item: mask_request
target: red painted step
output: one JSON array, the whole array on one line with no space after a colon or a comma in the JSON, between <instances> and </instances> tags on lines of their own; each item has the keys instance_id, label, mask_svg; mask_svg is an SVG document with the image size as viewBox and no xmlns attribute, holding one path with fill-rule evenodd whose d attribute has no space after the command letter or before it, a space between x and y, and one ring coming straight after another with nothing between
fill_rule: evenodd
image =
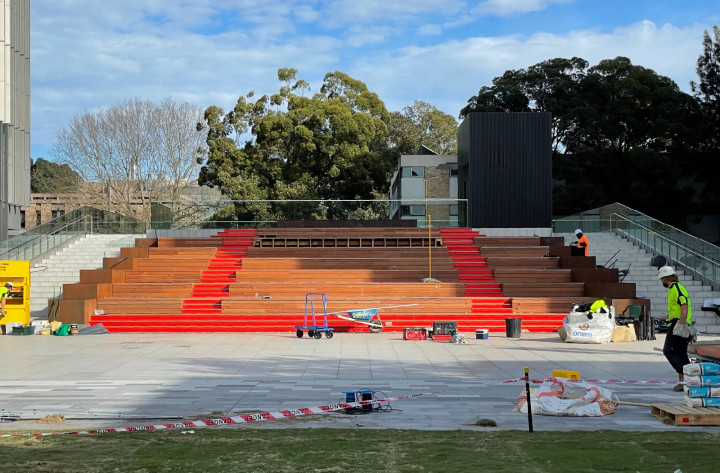
<instances>
[{"instance_id":1,"label":"red painted step","mask_svg":"<svg viewBox=\"0 0 720 473\"><path fill-rule=\"evenodd\" d=\"M453 261L453 268L457 270L459 275L459 281L465 285L465 295L470 297L480 295L502 295L502 285L495 283L493 272L487 268L485 259L480 255L479 251L474 245L474 238L481 235L471 229L440 229L440 234L443 240L443 245L448 248L448 254Z\"/></svg>"}]
</instances>

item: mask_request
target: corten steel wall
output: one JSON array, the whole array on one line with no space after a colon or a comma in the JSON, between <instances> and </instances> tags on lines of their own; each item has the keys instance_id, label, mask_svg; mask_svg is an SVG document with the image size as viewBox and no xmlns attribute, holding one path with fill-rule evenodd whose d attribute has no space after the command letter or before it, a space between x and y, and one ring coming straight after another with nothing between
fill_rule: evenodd
<instances>
[{"instance_id":1,"label":"corten steel wall","mask_svg":"<svg viewBox=\"0 0 720 473\"><path fill-rule=\"evenodd\" d=\"M468 198L468 227L500 228L550 227L552 217L551 114L547 112L517 113L499 113L470 113L461 124L458 131L458 160L460 164L458 184L460 198Z\"/></svg>"}]
</instances>

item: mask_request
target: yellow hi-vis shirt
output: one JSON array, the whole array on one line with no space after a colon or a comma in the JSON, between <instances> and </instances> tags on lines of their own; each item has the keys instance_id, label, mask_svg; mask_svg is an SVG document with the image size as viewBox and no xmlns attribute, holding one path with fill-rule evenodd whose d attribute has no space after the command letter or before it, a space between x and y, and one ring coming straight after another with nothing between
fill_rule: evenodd
<instances>
[{"instance_id":1,"label":"yellow hi-vis shirt","mask_svg":"<svg viewBox=\"0 0 720 473\"><path fill-rule=\"evenodd\" d=\"M668 320L679 319L681 315L681 305L687 305L687 323L690 323L692 314L691 303L687 290L680 283L673 283L668 290L667 308L668 310Z\"/></svg>"}]
</instances>

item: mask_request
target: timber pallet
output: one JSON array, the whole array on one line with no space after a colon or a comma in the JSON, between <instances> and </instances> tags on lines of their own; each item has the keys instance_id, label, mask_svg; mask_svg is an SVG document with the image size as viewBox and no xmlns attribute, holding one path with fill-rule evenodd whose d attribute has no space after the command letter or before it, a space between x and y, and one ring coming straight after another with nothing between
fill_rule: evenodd
<instances>
[{"instance_id":1,"label":"timber pallet","mask_svg":"<svg viewBox=\"0 0 720 473\"><path fill-rule=\"evenodd\" d=\"M711 425L716 426L720 425L720 408L712 407L689 407L683 404L655 404L651 406L651 415L661 419L669 419L673 425L679 426L686 425Z\"/></svg>"}]
</instances>

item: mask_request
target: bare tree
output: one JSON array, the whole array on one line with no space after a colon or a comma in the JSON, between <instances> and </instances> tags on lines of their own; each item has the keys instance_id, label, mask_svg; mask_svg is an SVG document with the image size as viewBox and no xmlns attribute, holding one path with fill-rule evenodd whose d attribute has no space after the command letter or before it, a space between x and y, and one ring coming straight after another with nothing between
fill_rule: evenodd
<instances>
[{"instance_id":1,"label":"bare tree","mask_svg":"<svg viewBox=\"0 0 720 473\"><path fill-rule=\"evenodd\" d=\"M147 220L149 216L149 205L152 200L178 200L184 189L195 182L199 166L197 158L206 155L205 131L198 131L197 124L203 120L203 110L189 103L177 103L168 98L157 104L150 101L134 98L108 108L76 115L67 127L59 131L51 153L57 162L66 163L91 185L86 189L96 189L104 195L103 200L87 199L102 207L126 215Z\"/></svg>"}]
</instances>

